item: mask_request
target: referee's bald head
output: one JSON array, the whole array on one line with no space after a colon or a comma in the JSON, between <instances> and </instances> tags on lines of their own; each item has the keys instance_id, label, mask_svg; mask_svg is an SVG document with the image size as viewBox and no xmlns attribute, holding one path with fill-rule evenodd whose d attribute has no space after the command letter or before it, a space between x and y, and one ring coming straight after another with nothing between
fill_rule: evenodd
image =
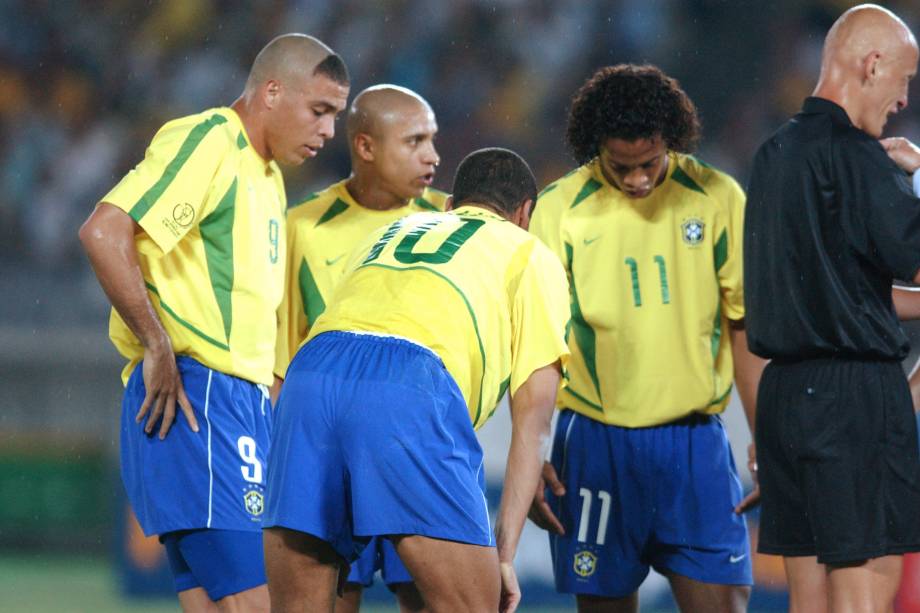
<instances>
[{"instance_id":1,"label":"referee's bald head","mask_svg":"<svg viewBox=\"0 0 920 613\"><path fill-rule=\"evenodd\" d=\"M873 4L864 4L853 7L842 14L829 30L824 43L820 77L814 95L831 100L844 108L854 125L873 136L880 137L888 117L906 107L908 100L908 83L916 73L919 54L916 38L903 20L886 8Z\"/></svg>"}]
</instances>

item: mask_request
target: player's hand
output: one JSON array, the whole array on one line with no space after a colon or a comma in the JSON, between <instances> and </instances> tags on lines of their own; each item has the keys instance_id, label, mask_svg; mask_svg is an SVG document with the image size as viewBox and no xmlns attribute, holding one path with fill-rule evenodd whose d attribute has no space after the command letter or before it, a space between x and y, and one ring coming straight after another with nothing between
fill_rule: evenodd
<instances>
[{"instance_id":1,"label":"player's hand","mask_svg":"<svg viewBox=\"0 0 920 613\"><path fill-rule=\"evenodd\" d=\"M145 349L142 370L146 393L144 400L135 418L136 423L140 423L149 412L144 430L147 434L151 434L157 421L162 418L158 437L163 440L175 420L177 402L192 430L198 433L199 429L193 410L184 390L171 345L168 341L159 347Z\"/></svg>"},{"instance_id":2,"label":"player's hand","mask_svg":"<svg viewBox=\"0 0 920 613\"><path fill-rule=\"evenodd\" d=\"M513 613L517 608L521 600L521 592L517 578L513 566L510 562L500 562L501 588L500 608L499 609L500 613Z\"/></svg>"},{"instance_id":3,"label":"player's hand","mask_svg":"<svg viewBox=\"0 0 920 613\"><path fill-rule=\"evenodd\" d=\"M564 496L566 491L551 463L545 461L542 474L535 493L528 516L537 526L551 532L561 535L565 534L562 524L552 511L545 498L545 491L547 487L558 497Z\"/></svg>"},{"instance_id":4,"label":"player's hand","mask_svg":"<svg viewBox=\"0 0 920 613\"><path fill-rule=\"evenodd\" d=\"M911 174L920 169L920 149L906 138L900 137L882 138L880 142L888 155L900 168Z\"/></svg>"},{"instance_id":5,"label":"player's hand","mask_svg":"<svg viewBox=\"0 0 920 613\"><path fill-rule=\"evenodd\" d=\"M760 492L758 476L758 467L756 457L756 448L753 442L748 447L748 466L754 485L753 490L735 507L734 512L737 514L741 514L754 508L760 503Z\"/></svg>"}]
</instances>

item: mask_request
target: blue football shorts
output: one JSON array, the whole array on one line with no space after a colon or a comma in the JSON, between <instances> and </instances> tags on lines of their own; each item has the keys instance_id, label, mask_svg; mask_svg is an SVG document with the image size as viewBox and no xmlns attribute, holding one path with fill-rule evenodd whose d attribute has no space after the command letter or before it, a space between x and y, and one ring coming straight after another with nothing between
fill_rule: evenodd
<instances>
[{"instance_id":1,"label":"blue football shorts","mask_svg":"<svg viewBox=\"0 0 920 613\"><path fill-rule=\"evenodd\" d=\"M147 535L206 528L257 532L261 531L268 447L271 435L272 411L266 387L215 371L186 356L178 356L177 363L186 394L195 412L200 431L193 432L178 407L176 420L163 441L158 438L158 424L149 436L143 430L146 421L137 424L134 418L143 401L145 393L141 363L135 368L128 381L123 401L121 427L121 471L128 498L142 528Z\"/></svg>"},{"instance_id":2,"label":"blue football shorts","mask_svg":"<svg viewBox=\"0 0 920 613\"><path fill-rule=\"evenodd\" d=\"M373 586L373 579L376 571L380 571L382 579L386 585L392 589L399 584L412 582L413 579L399 557L392 542L387 537L373 537L357 559L352 565L346 582L359 584L365 587Z\"/></svg>"},{"instance_id":3,"label":"blue football shorts","mask_svg":"<svg viewBox=\"0 0 920 613\"><path fill-rule=\"evenodd\" d=\"M328 542L346 560L353 563L373 536L412 534L484 546L495 546L484 493L483 457L462 394L436 354L412 341L395 337L347 332L327 332L312 339L298 351L288 370L276 410L264 524L305 532Z\"/></svg>"},{"instance_id":4,"label":"blue football shorts","mask_svg":"<svg viewBox=\"0 0 920 613\"><path fill-rule=\"evenodd\" d=\"M168 561L173 574L176 592L180 592L199 587L204 588L210 599L216 602L227 596L253 588L266 583L261 532L209 529L171 532L160 537L166 549Z\"/></svg>"},{"instance_id":5,"label":"blue football shorts","mask_svg":"<svg viewBox=\"0 0 920 613\"><path fill-rule=\"evenodd\" d=\"M559 415L551 461L567 490L561 498L545 492L551 507L565 528L565 536L549 535L556 585L558 592L619 598L634 593L652 568L663 574L675 573L707 584L752 585L750 545L745 520L732 511L742 498L742 489L721 420L716 416L693 416L670 424L645 428L623 428L602 423L565 409Z\"/></svg>"}]
</instances>

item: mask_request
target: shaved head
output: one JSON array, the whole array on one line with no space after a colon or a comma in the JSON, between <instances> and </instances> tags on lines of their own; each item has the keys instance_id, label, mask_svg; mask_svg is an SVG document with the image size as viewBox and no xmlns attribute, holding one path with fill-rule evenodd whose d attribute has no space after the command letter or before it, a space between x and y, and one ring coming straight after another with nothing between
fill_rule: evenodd
<instances>
[{"instance_id":1,"label":"shaved head","mask_svg":"<svg viewBox=\"0 0 920 613\"><path fill-rule=\"evenodd\" d=\"M850 9L841 15L829 31L824 42L820 77L814 95L830 100L843 107L855 126L876 137L880 137L888 117L907 106L907 85L916 72L918 51L916 39L905 23L891 11L875 4L863 4Z\"/></svg>"},{"instance_id":2,"label":"shaved head","mask_svg":"<svg viewBox=\"0 0 920 613\"><path fill-rule=\"evenodd\" d=\"M279 36L268 43L260 52L255 59L246 83L246 90L252 90L271 80L285 82L298 78L308 77L318 74L323 74L339 84L347 85L349 80L344 63L328 46L314 37L303 34L292 33Z\"/></svg>"},{"instance_id":3,"label":"shaved head","mask_svg":"<svg viewBox=\"0 0 920 613\"><path fill-rule=\"evenodd\" d=\"M873 51L892 53L904 46L916 46L916 42L912 33L903 21L889 10L874 4L864 4L851 8L839 17L826 36L822 57L822 74L836 65L852 65Z\"/></svg>"},{"instance_id":4,"label":"shaved head","mask_svg":"<svg viewBox=\"0 0 920 613\"><path fill-rule=\"evenodd\" d=\"M402 120L409 113L425 112L433 114L430 106L425 99L410 89L395 85L383 84L369 87L358 94L353 101L348 112L346 126L348 138L351 143L357 134L362 133L379 138L385 133L387 127Z\"/></svg>"}]
</instances>

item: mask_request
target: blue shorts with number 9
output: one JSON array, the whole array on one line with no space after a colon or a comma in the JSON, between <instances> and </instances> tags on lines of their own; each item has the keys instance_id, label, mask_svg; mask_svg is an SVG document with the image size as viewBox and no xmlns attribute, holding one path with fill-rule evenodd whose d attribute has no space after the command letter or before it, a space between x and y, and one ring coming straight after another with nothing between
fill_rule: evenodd
<instances>
[{"instance_id":1,"label":"blue shorts with number 9","mask_svg":"<svg viewBox=\"0 0 920 613\"><path fill-rule=\"evenodd\" d=\"M623 428L602 423L566 409L559 416L551 461L566 488L566 494L558 499L547 490L548 502L565 528L565 536L549 535L557 590L564 593L617 597L624 597L636 591L652 567L663 574L674 573L705 583L752 585L750 546L744 518L733 512L743 493L721 420L715 416L695 416L661 426L645 428Z\"/></svg>"},{"instance_id":2,"label":"blue shorts with number 9","mask_svg":"<svg viewBox=\"0 0 920 613\"><path fill-rule=\"evenodd\" d=\"M272 410L265 387L213 370L186 356L177 356L177 364L185 391L197 418L200 432L194 433L177 405L176 419L164 440L158 438L159 423L149 436L144 431L146 420L137 424L134 419L143 401L145 394L141 363L132 371L124 395L121 424L121 471L129 501L145 534L163 534L174 531L210 528L227 530L260 531L264 506L267 458L272 426Z\"/></svg>"}]
</instances>

